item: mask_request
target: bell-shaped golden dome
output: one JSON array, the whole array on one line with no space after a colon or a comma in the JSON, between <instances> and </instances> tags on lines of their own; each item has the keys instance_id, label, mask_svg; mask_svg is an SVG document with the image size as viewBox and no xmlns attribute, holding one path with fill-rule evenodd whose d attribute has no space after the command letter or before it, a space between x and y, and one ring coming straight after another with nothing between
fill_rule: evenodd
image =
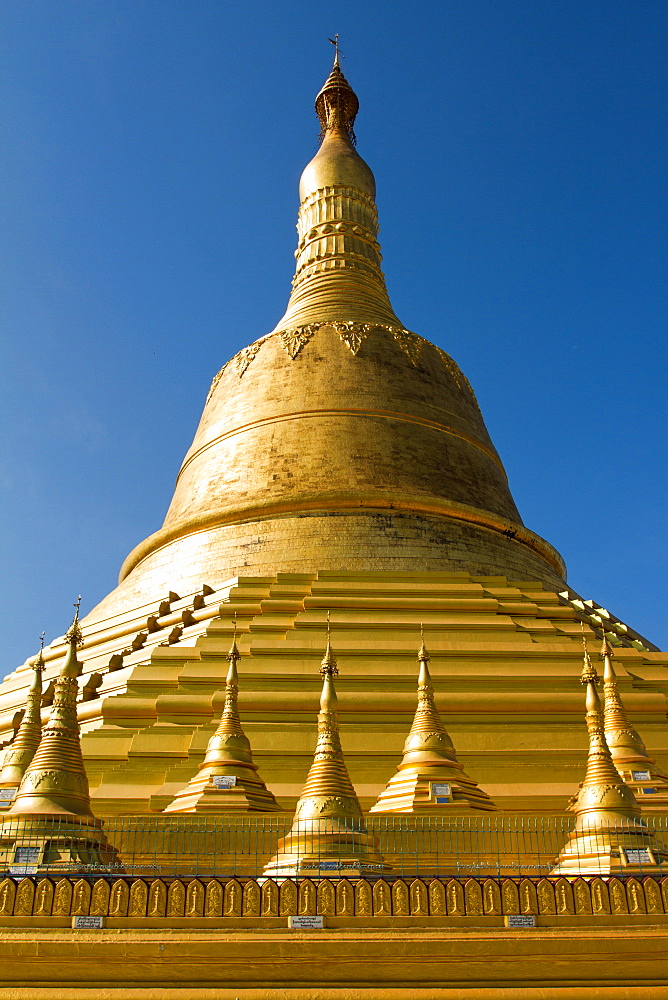
<instances>
[{"instance_id":1,"label":"bell-shaped golden dome","mask_svg":"<svg viewBox=\"0 0 668 1000\"><path fill-rule=\"evenodd\" d=\"M392 309L383 279L372 173L352 146L357 99L337 65L315 101L323 132L323 146L303 174L295 279L286 313L273 332L241 351L216 375L193 443L185 458L164 526L132 551L121 571L121 585L91 614L95 619L150 600L161 591L193 592L204 583L215 585L235 575L273 575L277 572L313 573L318 570L461 571L540 581L563 588L563 562L551 546L523 526L468 380L447 353L404 327Z\"/></svg>"}]
</instances>

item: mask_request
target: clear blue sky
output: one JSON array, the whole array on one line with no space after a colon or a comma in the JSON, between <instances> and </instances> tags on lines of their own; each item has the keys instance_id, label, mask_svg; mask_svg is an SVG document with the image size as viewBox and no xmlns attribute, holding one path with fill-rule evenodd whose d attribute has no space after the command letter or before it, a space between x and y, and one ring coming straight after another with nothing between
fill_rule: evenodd
<instances>
[{"instance_id":1,"label":"clear blue sky","mask_svg":"<svg viewBox=\"0 0 668 1000\"><path fill-rule=\"evenodd\" d=\"M501 0L359 3L139 0L6 0L0 5L3 205L1 316L2 658L0 675L32 653L43 627L49 640L65 630L78 592L86 612L113 587L126 552L161 525L179 466L196 426L211 378L231 354L271 329L284 310L292 274L299 171L316 150L318 126L311 104L332 63L327 35L340 32L345 71L359 95L358 148L376 173L386 275L395 310L405 325L449 350L472 381L525 523L554 543L567 560L571 587L599 602L664 648L668 645L664 572L666 560L666 121L668 4L651 0Z\"/></svg>"}]
</instances>

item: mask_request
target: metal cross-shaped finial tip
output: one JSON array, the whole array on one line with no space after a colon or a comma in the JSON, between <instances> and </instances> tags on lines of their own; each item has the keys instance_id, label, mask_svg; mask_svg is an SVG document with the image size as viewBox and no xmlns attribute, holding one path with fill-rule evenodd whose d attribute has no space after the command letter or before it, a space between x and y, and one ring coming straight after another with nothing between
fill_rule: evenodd
<instances>
[{"instance_id":1,"label":"metal cross-shaped finial tip","mask_svg":"<svg viewBox=\"0 0 668 1000\"><path fill-rule=\"evenodd\" d=\"M75 614L71 625L64 638L68 641L73 641L80 647L83 643L83 636L79 621L79 613L81 601L81 595L78 595L77 601L72 605L75 609Z\"/></svg>"},{"instance_id":2,"label":"metal cross-shaped finial tip","mask_svg":"<svg viewBox=\"0 0 668 1000\"><path fill-rule=\"evenodd\" d=\"M335 49L335 57L334 66L339 66L339 60L340 54L338 42L339 35L336 33L333 39L328 37L328 40L334 45Z\"/></svg>"},{"instance_id":3,"label":"metal cross-shaped finial tip","mask_svg":"<svg viewBox=\"0 0 668 1000\"><path fill-rule=\"evenodd\" d=\"M45 669L45 665L43 655L45 633L43 630L40 637L40 650L36 661L34 662L33 667L36 670L41 671Z\"/></svg>"},{"instance_id":4,"label":"metal cross-shaped finial tip","mask_svg":"<svg viewBox=\"0 0 668 1000\"><path fill-rule=\"evenodd\" d=\"M598 675L596 669L592 663L588 652L584 627L581 621L583 651L584 655L583 668L580 680L583 685L592 683L596 686L598 683Z\"/></svg>"}]
</instances>

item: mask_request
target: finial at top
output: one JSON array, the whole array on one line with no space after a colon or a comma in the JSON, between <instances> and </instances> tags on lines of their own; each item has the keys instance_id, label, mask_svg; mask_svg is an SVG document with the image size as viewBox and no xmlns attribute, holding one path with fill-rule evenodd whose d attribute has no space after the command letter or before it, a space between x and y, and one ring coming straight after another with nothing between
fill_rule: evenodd
<instances>
[{"instance_id":1,"label":"finial at top","mask_svg":"<svg viewBox=\"0 0 668 1000\"><path fill-rule=\"evenodd\" d=\"M237 635L237 612L235 611L233 615L233 638L231 646L226 658L232 663L236 663L241 657L236 643Z\"/></svg>"},{"instance_id":2,"label":"finial at top","mask_svg":"<svg viewBox=\"0 0 668 1000\"><path fill-rule=\"evenodd\" d=\"M327 39L334 45L335 49L334 67L339 67L339 57L340 55L338 42L339 36L337 32L333 38L335 39L329 38Z\"/></svg>"},{"instance_id":3,"label":"finial at top","mask_svg":"<svg viewBox=\"0 0 668 1000\"><path fill-rule=\"evenodd\" d=\"M333 653L331 646L330 612L328 610L327 615L327 644L325 653L321 662L320 673L322 677L331 676L338 674L338 669L336 659Z\"/></svg>"},{"instance_id":4,"label":"finial at top","mask_svg":"<svg viewBox=\"0 0 668 1000\"><path fill-rule=\"evenodd\" d=\"M42 672L45 668L43 654L45 633L43 630L40 637L40 650L37 658L33 664L33 670Z\"/></svg>"},{"instance_id":5,"label":"finial at top","mask_svg":"<svg viewBox=\"0 0 668 1000\"><path fill-rule=\"evenodd\" d=\"M329 39L335 45L336 51L334 64L331 72L316 98L315 109L321 124L320 140L322 141L328 133L343 134L354 145L356 141L353 125L359 108L358 98L340 69L339 61L338 34L334 40Z\"/></svg>"},{"instance_id":6,"label":"finial at top","mask_svg":"<svg viewBox=\"0 0 668 1000\"><path fill-rule=\"evenodd\" d=\"M420 630L421 629L420 636L421 634L421 643L420 648L418 652L418 661L423 662L429 661L430 657L426 648L425 641L424 630L424 626L421 622Z\"/></svg>"},{"instance_id":7,"label":"finial at top","mask_svg":"<svg viewBox=\"0 0 668 1000\"><path fill-rule=\"evenodd\" d=\"M75 613L71 626L66 633L64 638L69 642L74 644L80 647L83 643L83 634L79 622L79 612L81 601L81 595L78 595L77 601L74 603Z\"/></svg>"},{"instance_id":8,"label":"finial at top","mask_svg":"<svg viewBox=\"0 0 668 1000\"><path fill-rule=\"evenodd\" d=\"M614 654L605 630L605 626L602 626L602 639L601 656L605 656L612 657Z\"/></svg>"},{"instance_id":9,"label":"finial at top","mask_svg":"<svg viewBox=\"0 0 668 1000\"><path fill-rule=\"evenodd\" d=\"M583 668L581 676L581 682L584 686L592 682L595 687L598 683L598 675L596 669L592 663L587 648L584 627L581 622L582 634L582 639L584 656L583 663Z\"/></svg>"}]
</instances>

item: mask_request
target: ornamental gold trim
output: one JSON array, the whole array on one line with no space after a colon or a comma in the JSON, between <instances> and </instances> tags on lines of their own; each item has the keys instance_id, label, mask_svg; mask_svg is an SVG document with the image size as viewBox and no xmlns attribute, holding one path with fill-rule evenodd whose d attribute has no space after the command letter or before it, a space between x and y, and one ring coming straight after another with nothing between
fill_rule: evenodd
<instances>
[{"instance_id":1,"label":"ornamental gold trim","mask_svg":"<svg viewBox=\"0 0 668 1000\"><path fill-rule=\"evenodd\" d=\"M172 918L273 917L279 919L291 915L353 917L434 917L473 918L510 916L520 914L570 919L601 914L625 917L631 925L635 915L666 915L666 882L653 877L552 879L533 877L499 878L398 878L389 883L385 879L345 878L334 884L331 879L281 879L280 883L266 878L231 879L181 876L170 880L135 877L89 880L74 876L54 878L36 877L0 879L0 916L22 918L33 916L63 918L85 915L119 918Z\"/></svg>"}]
</instances>

